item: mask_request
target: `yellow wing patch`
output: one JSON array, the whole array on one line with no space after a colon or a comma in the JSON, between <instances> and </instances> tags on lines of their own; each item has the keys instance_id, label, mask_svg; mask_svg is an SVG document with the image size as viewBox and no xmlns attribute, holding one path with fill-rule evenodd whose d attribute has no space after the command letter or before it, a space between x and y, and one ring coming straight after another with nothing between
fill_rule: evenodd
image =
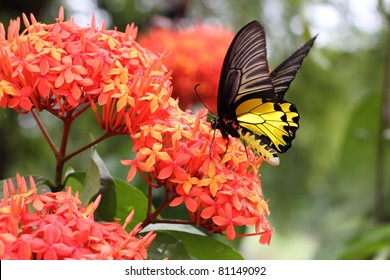
<instances>
[{"instance_id":1,"label":"yellow wing patch","mask_svg":"<svg viewBox=\"0 0 390 280\"><path fill-rule=\"evenodd\" d=\"M298 127L299 114L294 105L288 102L284 101L276 103L257 98L258 99L252 99L242 102L236 109L237 120L240 126L246 129L246 130L240 133L242 138L249 142L253 146L258 146L257 149L262 150L265 146L269 151L269 148L273 148L278 152L282 153L288 150L291 145L291 141L295 138L295 133ZM263 151L261 152L262 156L267 152ZM250 135L247 131L252 133L255 135ZM276 157L270 153L271 157Z\"/></svg>"}]
</instances>

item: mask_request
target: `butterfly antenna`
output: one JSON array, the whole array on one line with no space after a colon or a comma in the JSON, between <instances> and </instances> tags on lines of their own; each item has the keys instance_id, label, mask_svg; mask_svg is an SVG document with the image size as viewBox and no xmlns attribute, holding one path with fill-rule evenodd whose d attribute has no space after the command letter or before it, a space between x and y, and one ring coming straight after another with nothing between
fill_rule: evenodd
<instances>
[{"instance_id":1,"label":"butterfly antenna","mask_svg":"<svg viewBox=\"0 0 390 280\"><path fill-rule=\"evenodd\" d=\"M197 91L197 87L201 85L200 84L196 84L196 87L195 85L194 90L198 98L203 105L209 112L209 114L213 116L214 117L216 117L216 115L212 113L212 112L202 99L198 92Z\"/></svg>"},{"instance_id":2,"label":"butterfly antenna","mask_svg":"<svg viewBox=\"0 0 390 280\"><path fill-rule=\"evenodd\" d=\"M211 110L208 107L204 102L197 91L197 87L201 85L200 84L196 84L196 87L195 85L194 90L196 94L200 101L207 110L208 110L209 114L210 115L211 115L216 118L218 117L212 113L211 114ZM211 160L211 148L215 138L215 129L213 135L210 145L209 152L209 157Z\"/></svg>"},{"instance_id":3,"label":"butterfly antenna","mask_svg":"<svg viewBox=\"0 0 390 280\"><path fill-rule=\"evenodd\" d=\"M211 112L211 111L208 107L204 102L197 91L197 87L201 85L199 84L197 84L194 88L194 90L196 94L200 101L203 105L209 112L209 115L213 116L214 118L218 119L218 116L217 116ZM214 130L213 137L210 144L209 154L210 160L211 158L211 148L213 143L215 139L216 130ZM229 139L227 139L226 148L219 162L223 159L227 152L229 143Z\"/></svg>"}]
</instances>

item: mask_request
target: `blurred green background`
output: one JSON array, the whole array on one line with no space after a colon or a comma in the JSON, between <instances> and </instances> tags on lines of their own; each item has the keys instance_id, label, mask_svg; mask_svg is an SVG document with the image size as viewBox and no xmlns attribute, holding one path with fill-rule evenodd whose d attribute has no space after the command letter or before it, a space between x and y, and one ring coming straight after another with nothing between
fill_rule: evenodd
<instances>
[{"instance_id":1,"label":"blurred green background","mask_svg":"<svg viewBox=\"0 0 390 280\"><path fill-rule=\"evenodd\" d=\"M0 21L7 27L10 18L16 18L23 13L33 13L40 22L52 22L57 15L59 6L64 6L66 18L73 16L79 25L87 25L90 21L91 13L95 13L98 22L107 20L107 28L116 27L123 32L126 24L133 22L139 27L141 33L147 30L151 23L162 22L168 19L185 25L200 21L218 24L230 27L236 32L241 26L254 19L259 20L266 29L268 52L271 67L275 67L309 38L318 33L318 39L287 94L286 99L296 104L301 114L300 128L291 150L281 157L281 165L276 168L263 164L260 170L264 195L268 199L271 212L270 221L275 230L270 247L258 245L258 237L241 239L237 246L245 258L253 259L388 259L390 255L390 171L389 167L390 151L390 52L389 41L390 1L364 0L256 0L241 1L229 0L202 1L112 0L82 1L78 0L36 1L0 1ZM54 158L30 115L20 116L10 110L0 110L0 179L13 176L16 172L45 175L51 178L54 173ZM128 170L119 163L119 159L130 158L128 136L110 139L96 147L113 175L125 179ZM98 137L100 129L96 125L92 116L87 116L73 128L79 137L70 150L77 146L77 141ZM68 166L86 170L82 156L70 162ZM48 116L45 123L54 130L58 123ZM86 152L85 159L90 155Z\"/></svg>"}]
</instances>

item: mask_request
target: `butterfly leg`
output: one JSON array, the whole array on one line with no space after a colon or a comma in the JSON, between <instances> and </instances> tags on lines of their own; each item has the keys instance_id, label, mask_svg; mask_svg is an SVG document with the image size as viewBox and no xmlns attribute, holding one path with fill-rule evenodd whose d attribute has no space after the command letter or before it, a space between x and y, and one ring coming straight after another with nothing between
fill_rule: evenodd
<instances>
[{"instance_id":1,"label":"butterfly leg","mask_svg":"<svg viewBox=\"0 0 390 280\"><path fill-rule=\"evenodd\" d=\"M212 156L211 157L212 146L215 138L216 132L216 130L214 129L213 137L212 137L209 149L209 157L211 160Z\"/></svg>"},{"instance_id":2,"label":"butterfly leg","mask_svg":"<svg viewBox=\"0 0 390 280\"><path fill-rule=\"evenodd\" d=\"M226 147L224 153L222 155L220 160L218 161L221 162L222 160L225 156L228 150L229 144L229 136L226 140Z\"/></svg>"}]
</instances>

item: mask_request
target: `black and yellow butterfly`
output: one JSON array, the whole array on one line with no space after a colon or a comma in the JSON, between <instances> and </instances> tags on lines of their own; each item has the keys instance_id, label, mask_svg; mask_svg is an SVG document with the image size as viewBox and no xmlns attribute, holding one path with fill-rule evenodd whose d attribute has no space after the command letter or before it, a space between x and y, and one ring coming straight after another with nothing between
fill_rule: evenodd
<instances>
[{"instance_id":1,"label":"black and yellow butterfly","mask_svg":"<svg viewBox=\"0 0 390 280\"><path fill-rule=\"evenodd\" d=\"M241 29L234 38L227 52L223 65L220 78L217 103L218 109L218 117L211 124L212 128L220 130L224 139L228 139L228 135L245 140L266 161L272 165L279 165L279 160L277 152L284 153L291 147L291 143L299 126L299 114L295 105L284 100L284 96L301 65L314 43L316 37L312 38L270 73L268 68L265 37L264 29L258 21L252 21Z\"/></svg>"}]
</instances>

